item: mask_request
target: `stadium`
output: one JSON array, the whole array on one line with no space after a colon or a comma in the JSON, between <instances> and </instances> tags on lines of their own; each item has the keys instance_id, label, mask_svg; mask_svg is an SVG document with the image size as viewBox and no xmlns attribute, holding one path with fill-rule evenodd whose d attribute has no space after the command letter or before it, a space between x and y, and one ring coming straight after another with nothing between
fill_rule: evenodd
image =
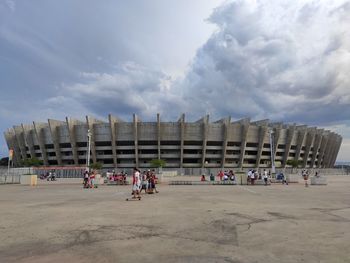
<instances>
[{"instance_id":1,"label":"stadium","mask_svg":"<svg viewBox=\"0 0 350 263\"><path fill-rule=\"evenodd\" d=\"M252 121L248 118L233 121L230 116L210 123L208 114L196 122L186 122L184 113L176 122L162 122L159 113L155 122L142 122L134 113L132 122L127 122L111 115L108 116L108 121L101 121L89 116L83 121L66 117L64 121L50 119L44 123L38 122L13 126L4 133L8 148L13 150L13 164L18 167L25 158L37 158L42 161L45 166L86 166L88 148L90 148L90 163L101 162L104 168L122 169L135 167L144 168L151 168L151 160L160 159L165 161L165 168L264 168L269 168L273 165L277 168L287 167L288 160L298 160L300 167L311 168L329 168L334 166L342 140L341 136L331 131L305 125L274 123L268 120Z\"/></svg>"}]
</instances>

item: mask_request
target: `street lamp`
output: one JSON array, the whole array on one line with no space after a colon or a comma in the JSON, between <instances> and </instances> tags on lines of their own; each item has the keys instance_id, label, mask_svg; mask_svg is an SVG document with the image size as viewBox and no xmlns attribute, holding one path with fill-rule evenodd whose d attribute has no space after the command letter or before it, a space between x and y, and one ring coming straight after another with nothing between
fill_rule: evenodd
<instances>
[{"instance_id":1,"label":"street lamp","mask_svg":"<svg viewBox=\"0 0 350 263\"><path fill-rule=\"evenodd\" d=\"M271 130L269 130L270 147L271 155L271 173L274 174L275 172L275 164L274 151L275 153L274 148L274 140L273 136L274 132L272 128Z\"/></svg>"},{"instance_id":2,"label":"street lamp","mask_svg":"<svg viewBox=\"0 0 350 263\"><path fill-rule=\"evenodd\" d=\"M87 171L90 171L89 166L90 168L90 157L91 141L91 134L89 128L87 134L88 139L87 152L87 158L86 162L87 168L86 167Z\"/></svg>"},{"instance_id":3,"label":"street lamp","mask_svg":"<svg viewBox=\"0 0 350 263\"><path fill-rule=\"evenodd\" d=\"M208 162L206 159L205 164L206 172L205 170L206 175L210 175L210 170L208 166Z\"/></svg>"}]
</instances>

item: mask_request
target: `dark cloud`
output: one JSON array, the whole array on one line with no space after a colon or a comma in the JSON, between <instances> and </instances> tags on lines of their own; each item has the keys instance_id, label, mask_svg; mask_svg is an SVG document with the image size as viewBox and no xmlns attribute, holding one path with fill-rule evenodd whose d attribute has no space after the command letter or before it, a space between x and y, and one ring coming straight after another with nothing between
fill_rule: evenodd
<instances>
[{"instance_id":1,"label":"dark cloud","mask_svg":"<svg viewBox=\"0 0 350 263\"><path fill-rule=\"evenodd\" d=\"M63 85L60 96L73 98L78 103L100 116L104 116L108 113L112 113L122 117L130 118L132 113L138 114L142 117L153 119L157 113L165 113L165 116L170 115L167 111L171 112L175 112L179 110L182 103L179 95L170 92L171 78L165 74L159 71L151 70L133 62L127 62L116 67L114 74L82 73L82 82L71 85Z\"/></svg>"}]
</instances>

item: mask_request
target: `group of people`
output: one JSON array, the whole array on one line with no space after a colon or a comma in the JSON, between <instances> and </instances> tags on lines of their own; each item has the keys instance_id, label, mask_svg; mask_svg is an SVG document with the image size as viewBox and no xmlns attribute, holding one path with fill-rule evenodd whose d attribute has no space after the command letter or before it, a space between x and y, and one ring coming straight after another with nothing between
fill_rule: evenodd
<instances>
[{"instance_id":1,"label":"group of people","mask_svg":"<svg viewBox=\"0 0 350 263\"><path fill-rule=\"evenodd\" d=\"M47 172L39 176L41 177L38 177L42 180L46 180L45 179L48 181L56 181L56 173L53 169L53 171Z\"/></svg>"},{"instance_id":2,"label":"group of people","mask_svg":"<svg viewBox=\"0 0 350 263\"><path fill-rule=\"evenodd\" d=\"M84 173L84 177L83 188L97 188L97 185L95 183L95 179L96 175L95 171L89 172L90 171L85 171Z\"/></svg>"},{"instance_id":3,"label":"group of people","mask_svg":"<svg viewBox=\"0 0 350 263\"><path fill-rule=\"evenodd\" d=\"M266 169L264 169L262 175L259 171L251 169L247 171L247 184L255 185L255 180L262 179L264 180L264 184L266 185L268 184L268 180L270 177L271 173L266 171Z\"/></svg>"},{"instance_id":4,"label":"group of people","mask_svg":"<svg viewBox=\"0 0 350 263\"><path fill-rule=\"evenodd\" d=\"M140 169L134 168L133 172L132 183L132 194L134 199L139 198L137 199L141 199L141 194L142 190L149 194L158 193L158 190L156 189L156 185L158 178L157 178L154 170L143 171L141 175Z\"/></svg>"},{"instance_id":5,"label":"group of people","mask_svg":"<svg viewBox=\"0 0 350 263\"><path fill-rule=\"evenodd\" d=\"M222 181L228 181L228 180L232 181L236 181L236 178L234 173L233 170L225 171L220 170L218 174L217 173L217 177L219 177L219 180Z\"/></svg>"},{"instance_id":6,"label":"group of people","mask_svg":"<svg viewBox=\"0 0 350 263\"><path fill-rule=\"evenodd\" d=\"M126 181L127 175L128 174L123 172L123 171L119 173L117 173L114 171L111 173L107 173L108 177L108 180L111 182L117 182L115 183L122 185L126 185L127 183L127 179Z\"/></svg>"},{"instance_id":7,"label":"group of people","mask_svg":"<svg viewBox=\"0 0 350 263\"><path fill-rule=\"evenodd\" d=\"M270 169L268 172L265 168L263 171L263 172L252 169L249 169L247 173L247 184L249 184L254 185L256 180L260 180L263 179L265 187L267 184L268 186L269 180L271 183L271 173ZM278 173L276 179L279 180L284 184L288 185L288 183L287 179L283 173Z\"/></svg>"}]
</instances>

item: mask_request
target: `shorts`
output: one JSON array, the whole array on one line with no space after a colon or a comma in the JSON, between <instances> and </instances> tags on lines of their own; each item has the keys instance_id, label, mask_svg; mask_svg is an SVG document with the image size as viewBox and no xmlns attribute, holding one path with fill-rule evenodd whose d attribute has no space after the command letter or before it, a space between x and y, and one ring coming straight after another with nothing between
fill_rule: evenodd
<instances>
[{"instance_id":1,"label":"shorts","mask_svg":"<svg viewBox=\"0 0 350 263\"><path fill-rule=\"evenodd\" d=\"M140 184L134 184L132 190L135 191L139 191L140 189Z\"/></svg>"}]
</instances>

